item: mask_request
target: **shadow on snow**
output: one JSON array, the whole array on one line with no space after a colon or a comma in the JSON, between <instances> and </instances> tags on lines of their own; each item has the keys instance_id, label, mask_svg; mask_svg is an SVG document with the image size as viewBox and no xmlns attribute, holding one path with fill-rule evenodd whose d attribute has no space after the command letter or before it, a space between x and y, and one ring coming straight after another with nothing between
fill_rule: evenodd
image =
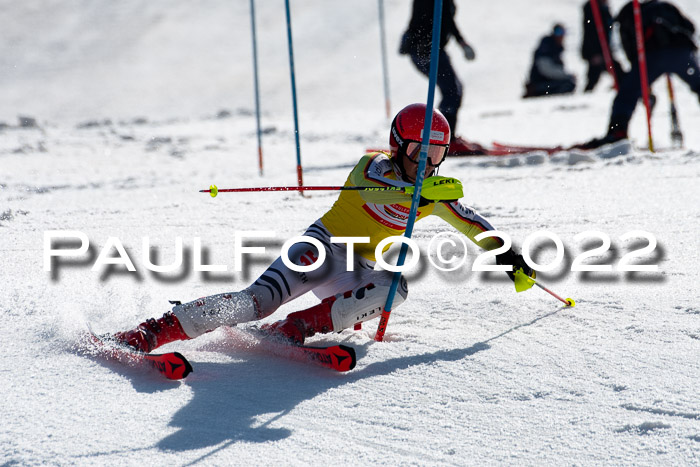
<instances>
[{"instance_id":1,"label":"shadow on snow","mask_svg":"<svg viewBox=\"0 0 700 467\"><path fill-rule=\"evenodd\" d=\"M246 361L227 363L196 363L196 373L189 378L187 383L193 392L193 397L189 404L176 413L170 424L180 429L157 443L158 448L168 451L181 451L215 447L212 451L192 462L198 462L238 442L265 442L281 440L293 434L290 429L272 426L299 404L331 389L367 378L385 375L414 366L443 361L457 361L490 348L490 343L510 333L557 313L559 309L518 325L488 339L463 349L444 350L418 355L400 357L373 363L349 373L341 374L300 362L289 361L254 350ZM371 342L356 348L360 358L365 355ZM232 353L239 354L235 345Z\"/></svg>"}]
</instances>

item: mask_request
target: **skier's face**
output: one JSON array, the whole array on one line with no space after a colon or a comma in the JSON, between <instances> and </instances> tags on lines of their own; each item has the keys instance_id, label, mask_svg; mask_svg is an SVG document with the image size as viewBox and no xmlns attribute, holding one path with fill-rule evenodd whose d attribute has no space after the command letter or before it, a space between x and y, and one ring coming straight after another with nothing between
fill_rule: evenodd
<instances>
[{"instance_id":1,"label":"skier's face","mask_svg":"<svg viewBox=\"0 0 700 467\"><path fill-rule=\"evenodd\" d=\"M416 180L419 161L421 144L416 142L409 142L407 146L406 156L404 160L405 177L407 181L412 183ZM447 151L447 146L436 145L430 144L428 150L428 155L425 168L424 177L428 177L443 161Z\"/></svg>"}]
</instances>

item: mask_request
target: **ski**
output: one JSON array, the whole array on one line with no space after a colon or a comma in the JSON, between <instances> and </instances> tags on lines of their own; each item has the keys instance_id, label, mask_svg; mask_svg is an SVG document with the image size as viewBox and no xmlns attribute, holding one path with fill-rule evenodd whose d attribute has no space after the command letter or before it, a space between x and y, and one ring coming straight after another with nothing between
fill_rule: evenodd
<instances>
[{"instance_id":1,"label":"ski","mask_svg":"<svg viewBox=\"0 0 700 467\"><path fill-rule=\"evenodd\" d=\"M488 151L492 155L499 155L520 154L532 152L545 152L550 155L565 149L561 146L533 146L517 145L505 144L497 142L492 143L493 148Z\"/></svg>"},{"instance_id":2,"label":"ski","mask_svg":"<svg viewBox=\"0 0 700 467\"><path fill-rule=\"evenodd\" d=\"M144 353L121 344L115 341L109 336L102 336L95 334L92 330L88 328L88 340L97 354L105 358L118 361L127 365L137 367L143 366L156 369L159 373L171 380L179 380L184 378L192 372L193 368L186 358L178 352L173 352L157 354Z\"/></svg>"},{"instance_id":3,"label":"ski","mask_svg":"<svg viewBox=\"0 0 700 467\"><path fill-rule=\"evenodd\" d=\"M268 334L256 327L252 327L246 329L226 328L228 333L233 336L238 332L243 332L252 335L259 340L263 349L275 355L300 361L313 363L339 372L344 372L352 370L356 365L356 354L354 348L349 346L340 344L329 346L320 347L301 345L297 345Z\"/></svg>"},{"instance_id":4,"label":"ski","mask_svg":"<svg viewBox=\"0 0 700 467\"><path fill-rule=\"evenodd\" d=\"M356 356L354 348L341 344L325 347L299 346L291 344L277 343L286 348L282 351L292 354L298 354L298 356L327 368L342 372L352 370L356 364Z\"/></svg>"}]
</instances>

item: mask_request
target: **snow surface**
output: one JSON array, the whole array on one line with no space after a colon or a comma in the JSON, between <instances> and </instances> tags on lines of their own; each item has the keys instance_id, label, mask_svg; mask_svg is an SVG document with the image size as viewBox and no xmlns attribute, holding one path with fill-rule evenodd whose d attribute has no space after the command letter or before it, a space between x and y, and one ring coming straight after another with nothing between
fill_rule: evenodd
<instances>
[{"instance_id":1,"label":"snow surface","mask_svg":"<svg viewBox=\"0 0 700 467\"><path fill-rule=\"evenodd\" d=\"M685 85L676 79L677 102L687 150L580 153L447 160L440 171L464 181L467 201L520 244L533 232L547 229L562 238L567 254L562 268L538 276L557 293L577 300L577 308L566 309L539 288L516 295L508 278L469 271L476 249L463 269L441 273L425 262L408 274L410 299L392 314L384 343L372 341L377 322L367 323L362 331L316 336L310 343L344 343L356 347L360 359L355 370L342 374L273 356L249 339L219 330L193 341L168 345L190 358L196 371L180 384L151 373L85 356L75 344L87 321L102 333L123 330L169 309L168 300L184 300L245 287L276 257L284 240L300 233L334 203L334 193L221 195L214 200L197 192L215 182L219 187L297 184L283 2L257 2L265 177L258 176L248 2L122 1L2 1L0 62L0 174L0 353L0 393L3 399L0 464L181 465L491 465L700 465L700 331L698 225L700 214L700 105ZM457 133L482 143L570 144L603 134L613 93L607 76L592 94L520 101L533 47L556 20L568 25L566 64L583 80L584 65L578 57L581 1L492 2L459 2L458 22L478 53L475 63L466 63L452 44L452 59L466 87ZM376 1L331 2L296 0L292 7L305 184L341 184L365 148L387 145ZM648 230L659 244L646 261L659 264L659 273L574 273L569 270L575 256L599 243L574 241L575 234L594 229L611 236L613 248L593 261L616 265L621 256L646 242L624 242L618 237L632 230ZM409 1L386 1L392 110L427 97L427 82L396 49L410 12ZM47 272L43 270L44 231L81 230L91 239L89 254ZM236 230L274 230L278 236L240 272L232 272ZM144 268L142 238L148 236L162 264L173 261L177 236L184 238L186 265L172 274L154 274ZM138 272L90 267L111 236L121 240ZM653 87L658 99L653 121L656 146L670 149L668 101L662 80ZM210 264L228 265L227 273L194 273L191 259L197 236ZM431 218L417 225L414 236L425 253L430 237L450 228ZM630 131L635 148L646 146L645 113L638 107ZM280 309L269 321L317 302L310 294ZM675 2L700 25L700 2L679 0ZM19 127L17 115L36 118L39 126ZM554 249L545 247L537 259L547 263ZM616 12L624 2L609 1Z\"/></svg>"}]
</instances>

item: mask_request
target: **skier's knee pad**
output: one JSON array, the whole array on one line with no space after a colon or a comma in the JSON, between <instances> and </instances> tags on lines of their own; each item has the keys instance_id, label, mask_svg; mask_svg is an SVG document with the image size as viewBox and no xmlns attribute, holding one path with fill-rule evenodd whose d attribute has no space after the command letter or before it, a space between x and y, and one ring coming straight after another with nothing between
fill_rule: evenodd
<instances>
[{"instance_id":1,"label":"skier's knee pad","mask_svg":"<svg viewBox=\"0 0 700 467\"><path fill-rule=\"evenodd\" d=\"M340 331L347 328L353 327L355 324L379 317L386 302L390 287L385 285L379 285L369 284L336 297L331 306L331 316L334 331ZM405 301L408 292L406 280L402 276L396 292L393 304L394 307L398 306Z\"/></svg>"},{"instance_id":2,"label":"skier's knee pad","mask_svg":"<svg viewBox=\"0 0 700 467\"><path fill-rule=\"evenodd\" d=\"M187 336L194 338L222 326L234 326L238 323L258 319L257 307L254 297L245 291L226 293L204 297L185 304L175 305L172 312L178 319Z\"/></svg>"}]
</instances>

